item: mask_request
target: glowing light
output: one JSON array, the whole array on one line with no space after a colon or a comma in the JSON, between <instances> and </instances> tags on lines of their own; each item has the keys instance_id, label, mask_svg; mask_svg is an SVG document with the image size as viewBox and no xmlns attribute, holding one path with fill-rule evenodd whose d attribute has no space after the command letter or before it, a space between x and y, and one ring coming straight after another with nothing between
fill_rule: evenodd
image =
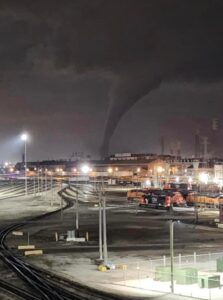
<instances>
[{"instance_id":1,"label":"glowing light","mask_svg":"<svg viewBox=\"0 0 223 300\"><path fill-rule=\"evenodd\" d=\"M176 179L176 183L179 183L180 179L179 177L176 177L175 181Z\"/></svg>"},{"instance_id":2,"label":"glowing light","mask_svg":"<svg viewBox=\"0 0 223 300\"><path fill-rule=\"evenodd\" d=\"M140 172L141 170L141 168L137 168L137 172Z\"/></svg>"},{"instance_id":3,"label":"glowing light","mask_svg":"<svg viewBox=\"0 0 223 300\"><path fill-rule=\"evenodd\" d=\"M73 172L76 173L77 171L77 169L75 168L73 168Z\"/></svg>"},{"instance_id":4,"label":"glowing light","mask_svg":"<svg viewBox=\"0 0 223 300\"><path fill-rule=\"evenodd\" d=\"M108 168L107 170L109 174L110 172L110 175L113 171L113 169L112 168Z\"/></svg>"},{"instance_id":5,"label":"glowing light","mask_svg":"<svg viewBox=\"0 0 223 300\"><path fill-rule=\"evenodd\" d=\"M88 165L85 165L81 166L81 172L85 174L88 174L90 170L89 166Z\"/></svg>"},{"instance_id":6,"label":"glowing light","mask_svg":"<svg viewBox=\"0 0 223 300\"><path fill-rule=\"evenodd\" d=\"M10 170L8 171L13 172L14 170L14 168L10 168Z\"/></svg>"},{"instance_id":7,"label":"glowing light","mask_svg":"<svg viewBox=\"0 0 223 300\"><path fill-rule=\"evenodd\" d=\"M115 169L115 171L118 171L119 170L117 166Z\"/></svg>"},{"instance_id":8,"label":"glowing light","mask_svg":"<svg viewBox=\"0 0 223 300\"><path fill-rule=\"evenodd\" d=\"M58 168L56 168L56 172L60 172L60 169Z\"/></svg>"},{"instance_id":9,"label":"glowing light","mask_svg":"<svg viewBox=\"0 0 223 300\"><path fill-rule=\"evenodd\" d=\"M188 183L191 184L193 181L192 177L189 177L188 179Z\"/></svg>"},{"instance_id":10,"label":"glowing light","mask_svg":"<svg viewBox=\"0 0 223 300\"><path fill-rule=\"evenodd\" d=\"M151 186L151 182L148 178L148 180L146 180L145 184L146 182L146 186Z\"/></svg>"},{"instance_id":11,"label":"glowing light","mask_svg":"<svg viewBox=\"0 0 223 300\"><path fill-rule=\"evenodd\" d=\"M199 176L199 181L202 183L207 184L209 179L209 175L206 173L201 173Z\"/></svg>"},{"instance_id":12,"label":"glowing light","mask_svg":"<svg viewBox=\"0 0 223 300\"><path fill-rule=\"evenodd\" d=\"M26 141L27 141L28 137L29 136L25 133L24 132L21 136L21 140Z\"/></svg>"},{"instance_id":13,"label":"glowing light","mask_svg":"<svg viewBox=\"0 0 223 300\"><path fill-rule=\"evenodd\" d=\"M160 173L164 171L163 167L162 166L158 166L157 168L157 172Z\"/></svg>"},{"instance_id":14,"label":"glowing light","mask_svg":"<svg viewBox=\"0 0 223 300\"><path fill-rule=\"evenodd\" d=\"M7 162L5 162L4 165L6 167L8 167L9 163Z\"/></svg>"}]
</instances>

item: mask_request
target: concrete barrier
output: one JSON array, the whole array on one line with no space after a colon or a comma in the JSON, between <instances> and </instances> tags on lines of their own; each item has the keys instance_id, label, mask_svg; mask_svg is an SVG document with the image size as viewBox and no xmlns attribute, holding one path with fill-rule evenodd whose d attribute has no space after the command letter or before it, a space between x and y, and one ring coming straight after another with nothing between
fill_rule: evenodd
<instances>
[{"instance_id":1,"label":"concrete barrier","mask_svg":"<svg viewBox=\"0 0 223 300\"><path fill-rule=\"evenodd\" d=\"M32 250L30 249L35 249L35 245L19 245L18 248L18 250L30 250L28 249Z\"/></svg>"},{"instance_id":2,"label":"concrete barrier","mask_svg":"<svg viewBox=\"0 0 223 300\"><path fill-rule=\"evenodd\" d=\"M29 250L31 251L26 251L24 252L25 256L38 255L43 255L43 250Z\"/></svg>"}]
</instances>

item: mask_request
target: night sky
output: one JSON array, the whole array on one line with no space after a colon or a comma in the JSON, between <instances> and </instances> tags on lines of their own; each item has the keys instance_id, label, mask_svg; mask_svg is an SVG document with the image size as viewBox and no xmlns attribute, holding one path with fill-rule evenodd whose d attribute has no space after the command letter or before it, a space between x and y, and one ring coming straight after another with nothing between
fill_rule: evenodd
<instances>
[{"instance_id":1,"label":"night sky","mask_svg":"<svg viewBox=\"0 0 223 300\"><path fill-rule=\"evenodd\" d=\"M180 141L183 155L192 155L194 151L194 134L198 128L201 135L211 135L211 118L219 118L219 129L217 135L218 154L223 153L223 124L222 120L223 108L223 0L205 0L88 0L48 0L42 1L0 0L0 91L1 106L0 115L0 160L21 160L22 144L18 137L23 130L27 131L31 137L28 147L28 159L69 158L76 151L99 156L101 148L106 152L110 141L110 152L153 152L160 151L160 136L165 135L166 152L169 153L170 145Z\"/></svg>"}]
</instances>

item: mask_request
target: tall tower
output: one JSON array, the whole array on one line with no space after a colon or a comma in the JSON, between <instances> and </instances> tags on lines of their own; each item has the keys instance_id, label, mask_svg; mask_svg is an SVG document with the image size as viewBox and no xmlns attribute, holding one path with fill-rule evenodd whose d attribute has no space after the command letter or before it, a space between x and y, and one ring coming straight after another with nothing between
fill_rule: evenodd
<instances>
[{"instance_id":1,"label":"tall tower","mask_svg":"<svg viewBox=\"0 0 223 300\"><path fill-rule=\"evenodd\" d=\"M176 150L177 153L176 153L178 157L181 157L181 142L179 141L178 140L176 144L176 148L177 152Z\"/></svg>"},{"instance_id":2,"label":"tall tower","mask_svg":"<svg viewBox=\"0 0 223 300\"><path fill-rule=\"evenodd\" d=\"M199 158L200 156L200 138L199 131L197 128L195 135L195 146L194 144L195 148L195 153L194 151L195 158Z\"/></svg>"},{"instance_id":3,"label":"tall tower","mask_svg":"<svg viewBox=\"0 0 223 300\"><path fill-rule=\"evenodd\" d=\"M216 149L217 145L216 146L217 142L217 137L218 125L219 127L218 123L218 119L217 118L213 118L215 119L212 119L212 138L211 136L212 144L212 150L211 148L212 156L215 157L217 152L216 150L218 149Z\"/></svg>"},{"instance_id":4,"label":"tall tower","mask_svg":"<svg viewBox=\"0 0 223 300\"><path fill-rule=\"evenodd\" d=\"M203 158L206 159L208 155L208 146L209 142L208 141L208 137L204 136L205 137L202 137L203 153Z\"/></svg>"},{"instance_id":5,"label":"tall tower","mask_svg":"<svg viewBox=\"0 0 223 300\"><path fill-rule=\"evenodd\" d=\"M161 155L164 155L165 151L165 145L164 136L161 136Z\"/></svg>"}]
</instances>

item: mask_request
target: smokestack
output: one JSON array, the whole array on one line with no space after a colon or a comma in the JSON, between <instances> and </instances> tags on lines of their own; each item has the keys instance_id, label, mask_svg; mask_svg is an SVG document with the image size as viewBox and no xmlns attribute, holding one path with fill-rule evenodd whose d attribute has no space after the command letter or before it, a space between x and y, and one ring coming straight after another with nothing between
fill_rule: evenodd
<instances>
[{"instance_id":1,"label":"smokestack","mask_svg":"<svg viewBox=\"0 0 223 300\"><path fill-rule=\"evenodd\" d=\"M217 139L218 124L218 120L219 119L216 118L212 119L212 144L211 142L212 146L212 150L211 148L212 156L215 157L217 152L216 150L218 149L216 149Z\"/></svg>"},{"instance_id":2,"label":"smokestack","mask_svg":"<svg viewBox=\"0 0 223 300\"><path fill-rule=\"evenodd\" d=\"M163 135L161 138L161 155L164 155L165 151L165 143Z\"/></svg>"},{"instance_id":3,"label":"smokestack","mask_svg":"<svg viewBox=\"0 0 223 300\"><path fill-rule=\"evenodd\" d=\"M203 158L206 159L208 155L208 137L205 136L201 139L203 140L202 145L203 143Z\"/></svg>"},{"instance_id":4,"label":"smokestack","mask_svg":"<svg viewBox=\"0 0 223 300\"><path fill-rule=\"evenodd\" d=\"M199 130L197 130L195 136L195 153L194 151L195 158L199 158L200 156L200 139Z\"/></svg>"},{"instance_id":5,"label":"smokestack","mask_svg":"<svg viewBox=\"0 0 223 300\"><path fill-rule=\"evenodd\" d=\"M180 157L181 157L181 142L179 141L178 140L176 146L177 152L177 156Z\"/></svg>"},{"instance_id":6,"label":"smokestack","mask_svg":"<svg viewBox=\"0 0 223 300\"><path fill-rule=\"evenodd\" d=\"M173 157L174 153L174 149L173 151L174 147L174 143L172 141L170 144L170 155L172 155Z\"/></svg>"}]
</instances>

